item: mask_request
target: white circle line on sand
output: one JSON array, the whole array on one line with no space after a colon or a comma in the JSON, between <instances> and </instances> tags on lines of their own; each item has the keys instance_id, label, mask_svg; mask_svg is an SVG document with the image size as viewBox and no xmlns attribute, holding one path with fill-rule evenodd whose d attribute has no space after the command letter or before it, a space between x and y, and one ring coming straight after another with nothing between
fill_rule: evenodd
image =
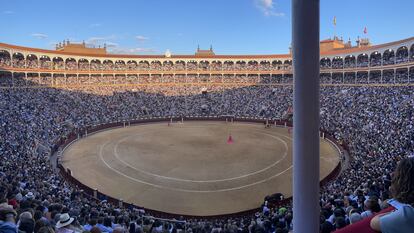
<instances>
[{"instance_id":1,"label":"white circle line on sand","mask_svg":"<svg viewBox=\"0 0 414 233\"><path fill-rule=\"evenodd\" d=\"M162 189L166 189L176 191L186 192L197 193L208 193L223 192L237 190L249 187L263 183L283 174L289 170L293 167L292 165L288 168L274 175L262 180L252 183L245 185L232 188L223 189L211 190L194 190L175 188L159 185L147 182L127 175L118 170L113 168L103 159L102 152L103 148L110 142L104 143L106 144L101 145L99 153L100 160L111 170L118 174L136 182Z\"/></svg>"},{"instance_id":2,"label":"white circle line on sand","mask_svg":"<svg viewBox=\"0 0 414 233\"><path fill-rule=\"evenodd\" d=\"M288 147L286 142L278 137L275 136L270 134L259 132L258 133L272 137L281 142L284 146L285 150L283 154L282 158L281 158L268 166L262 169L246 174L234 177L222 179L208 180L197 180L185 179L161 175L149 172L142 169L137 168L127 163L119 157L118 149L118 145L123 141L130 137L134 136L138 135L136 134L127 136L118 141L115 145L114 150L114 154L117 159L118 160L125 165L139 172L152 176L163 179L170 180L185 182L196 183L215 183L235 180L244 178L252 176L263 172L270 169L278 164L282 161L287 157Z\"/></svg>"}]
</instances>

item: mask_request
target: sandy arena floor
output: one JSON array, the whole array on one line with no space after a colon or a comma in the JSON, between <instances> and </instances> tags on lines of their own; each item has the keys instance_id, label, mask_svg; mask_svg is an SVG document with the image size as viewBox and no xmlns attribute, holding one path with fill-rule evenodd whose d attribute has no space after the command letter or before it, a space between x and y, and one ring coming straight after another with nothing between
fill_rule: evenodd
<instances>
[{"instance_id":1,"label":"sandy arena floor","mask_svg":"<svg viewBox=\"0 0 414 233\"><path fill-rule=\"evenodd\" d=\"M69 146L65 151L61 162L64 167L71 169L74 177L90 187L95 188L106 194L143 207L170 213L204 216L234 213L259 207L266 195L279 192L288 197L292 195L292 138L287 129L278 127L265 129L263 124L212 122L190 122L174 123L170 126L165 123L148 124L114 129L97 133L77 141ZM321 179L329 174L339 162L338 152L332 144L321 139L321 166L320 175ZM233 145L226 142L230 133L234 141Z\"/></svg>"}]
</instances>

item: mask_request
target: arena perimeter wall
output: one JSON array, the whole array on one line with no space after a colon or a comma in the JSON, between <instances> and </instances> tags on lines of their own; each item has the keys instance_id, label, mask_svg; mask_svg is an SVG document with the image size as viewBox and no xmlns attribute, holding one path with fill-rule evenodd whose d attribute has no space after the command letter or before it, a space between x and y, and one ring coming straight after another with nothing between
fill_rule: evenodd
<instances>
[{"instance_id":1,"label":"arena perimeter wall","mask_svg":"<svg viewBox=\"0 0 414 233\"><path fill-rule=\"evenodd\" d=\"M284 127L292 127L292 123L285 120L279 120L260 118L237 117L229 116L185 116L183 117L160 117L136 119L135 120L109 123L91 126L72 132L58 141L51 150L51 154L60 153L68 146L75 141L90 134L96 133L100 131L107 130L113 128L126 127L132 125L137 125L145 123L188 121L215 121L238 122L246 122L268 124ZM166 218L176 218L182 216L188 219L213 219L235 217L241 217L249 215L252 215L258 211L261 211L261 207L231 214L207 216L195 216L174 214L153 210L135 205L130 203L123 202L122 200L114 198L89 187L85 185L72 176L70 169L65 169L61 164L57 163L60 175L70 184L78 189L83 191L82 193L89 198L98 202L105 200L115 206L126 208L131 210L136 209L140 209L145 210L145 212L155 217ZM339 151L341 156L349 149L344 142L339 142L328 132L321 130L320 132L320 136L325 138L334 144ZM342 158L340 158L339 163L330 174L320 181L320 187L324 186L338 177L342 170ZM292 196L276 203L275 202L272 207L284 206L291 206Z\"/></svg>"}]
</instances>

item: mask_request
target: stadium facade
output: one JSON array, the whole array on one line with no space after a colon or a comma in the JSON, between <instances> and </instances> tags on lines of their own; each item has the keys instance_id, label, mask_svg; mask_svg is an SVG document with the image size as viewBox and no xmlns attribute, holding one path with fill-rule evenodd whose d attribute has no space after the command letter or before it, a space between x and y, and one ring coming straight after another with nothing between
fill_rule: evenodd
<instances>
[{"instance_id":1,"label":"stadium facade","mask_svg":"<svg viewBox=\"0 0 414 233\"><path fill-rule=\"evenodd\" d=\"M287 84L292 83L292 54L268 55L216 55L212 48L205 50L198 49L194 55L173 55L167 51L164 55L132 55L110 54L106 52L106 48L89 48L83 43L75 44L68 41L55 46L57 50L48 50L32 48L0 43L0 87L16 87L38 85L56 86L105 84L109 85L124 84L140 84L144 85L161 84L177 84L188 83L200 85L230 83L243 83L247 85L266 84ZM326 85L335 84L347 84L351 85L366 84L399 84L414 83L414 37L379 45L371 45L368 39L358 39L356 45L352 46L350 41L344 43L342 39L336 38L321 41L320 48L321 83Z\"/></svg>"}]
</instances>

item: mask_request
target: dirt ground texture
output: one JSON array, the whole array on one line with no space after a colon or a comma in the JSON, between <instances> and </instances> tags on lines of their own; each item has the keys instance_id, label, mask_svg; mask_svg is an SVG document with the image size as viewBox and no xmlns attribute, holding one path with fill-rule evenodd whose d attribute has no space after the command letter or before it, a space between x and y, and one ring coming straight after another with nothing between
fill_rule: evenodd
<instances>
[{"instance_id":1,"label":"dirt ground texture","mask_svg":"<svg viewBox=\"0 0 414 233\"><path fill-rule=\"evenodd\" d=\"M168 124L164 123L146 124L103 131L74 142L64 152L61 162L64 167L72 169L72 175L86 185L108 195L142 207L170 213L202 216L228 214L256 208L261 205L265 196L279 192L288 197L292 195L292 136L287 128L280 127L264 128L263 124L188 121L190 122ZM320 179L327 176L339 162L339 153L330 142L320 139ZM234 143L228 143L228 139L231 134Z\"/></svg>"}]
</instances>

